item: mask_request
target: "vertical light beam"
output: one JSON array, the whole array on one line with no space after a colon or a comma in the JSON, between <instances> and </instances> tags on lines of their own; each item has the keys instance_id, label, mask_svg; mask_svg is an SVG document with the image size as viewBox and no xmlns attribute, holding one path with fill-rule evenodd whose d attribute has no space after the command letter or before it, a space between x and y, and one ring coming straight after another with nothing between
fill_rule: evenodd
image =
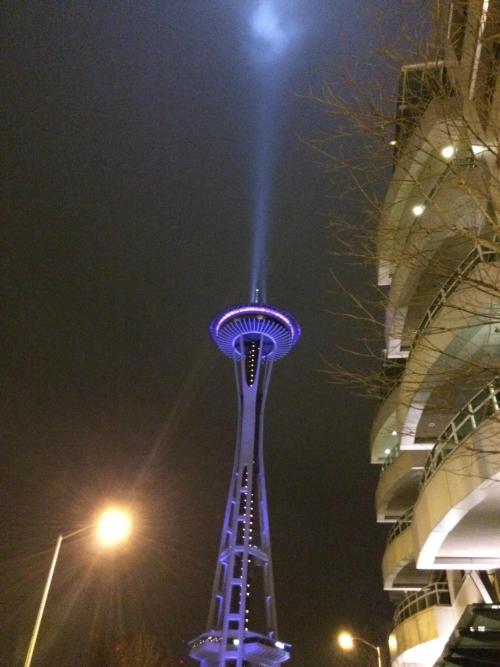
<instances>
[{"instance_id":1,"label":"vertical light beam","mask_svg":"<svg viewBox=\"0 0 500 667\"><path fill-rule=\"evenodd\" d=\"M250 18L252 57L256 70L259 88L256 92L257 104L257 119L253 210L251 219L252 229L251 274L250 299L253 301L257 288L264 303L267 299L268 232L271 207L271 195L278 136L277 112L280 86L284 76L284 56L291 41L297 32L290 21L285 20L282 8L280 13L277 0L259 0Z\"/></svg>"}]
</instances>

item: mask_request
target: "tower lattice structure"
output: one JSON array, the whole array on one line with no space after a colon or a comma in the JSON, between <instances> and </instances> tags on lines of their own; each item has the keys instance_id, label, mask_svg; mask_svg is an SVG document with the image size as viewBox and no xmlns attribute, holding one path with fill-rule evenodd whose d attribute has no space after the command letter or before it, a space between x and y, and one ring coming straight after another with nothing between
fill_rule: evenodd
<instances>
[{"instance_id":1,"label":"tower lattice structure","mask_svg":"<svg viewBox=\"0 0 500 667\"><path fill-rule=\"evenodd\" d=\"M270 530L263 458L263 433L264 411L273 364L291 350L300 337L300 327L294 318L283 311L264 305L254 303L225 310L214 319L210 326L211 337L220 350L234 361L239 411L235 455L224 520L206 632L190 642L190 656L200 662L202 667L274 667L288 660L290 645L279 639L277 621L271 553Z\"/></svg>"}]
</instances>

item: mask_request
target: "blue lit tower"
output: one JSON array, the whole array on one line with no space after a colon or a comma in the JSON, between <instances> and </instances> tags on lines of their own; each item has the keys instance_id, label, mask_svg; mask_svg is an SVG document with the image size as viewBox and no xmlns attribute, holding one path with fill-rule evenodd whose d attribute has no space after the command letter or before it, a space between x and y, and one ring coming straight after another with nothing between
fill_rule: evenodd
<instances>
[{"instance_id":1,"label":"blue lit tower","mask_svg":"<svg viewBox=\"0 0 500 667\"><path fill-rule=\"evenodd\" d=\"M263 458L263 426L265 405L273 363L287 354L300 338L300 327L292 317L283 311L256 303L227 309L214 319L210 326L211 337L220 350L234 361L239 411L235 456L226 509L206 632L190 642L190 656L201 663L201 667L274 667L288 660L290 645L279 639L277 624L271 554L270 532Z\"/></svg>"}]
</instances>

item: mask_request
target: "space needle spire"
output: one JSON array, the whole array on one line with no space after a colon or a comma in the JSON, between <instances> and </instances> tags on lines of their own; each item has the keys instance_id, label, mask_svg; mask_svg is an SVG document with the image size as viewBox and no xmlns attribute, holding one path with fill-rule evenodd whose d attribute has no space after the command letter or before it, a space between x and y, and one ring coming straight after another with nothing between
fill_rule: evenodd
<instances>
[{"instance_id":1,"label":"space needle spire","mask_svg":"<svg viewBox=\"0 0 500 667\"><path fill-rule=\"evenodd\" d=\"M253 303L227 309L217 316L210 325L210 335L220 351L234 361L239 412L235 456L224 520L206 632L190 642L190 656L201 663L201 667L274 667L288 660L290 645L280 639L278 632L271 553L270 531L263 458L263 431L264 411L273 364L287 354L298 341L301 331L295 319L285 312L259 303L259 294L256 290Z\"/></svg>"}]
</instances>

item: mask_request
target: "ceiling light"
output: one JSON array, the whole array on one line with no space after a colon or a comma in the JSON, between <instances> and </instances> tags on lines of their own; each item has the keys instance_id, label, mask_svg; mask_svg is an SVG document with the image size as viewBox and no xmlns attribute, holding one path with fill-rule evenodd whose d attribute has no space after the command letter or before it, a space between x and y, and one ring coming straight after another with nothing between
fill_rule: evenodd
<instances>
[{"instance_id":1,"label":"ceiling light","mask_svg":"<svg viewBox=\"0 0 500 667\"><path fill-rule=\"evenodd\" d=\"M395 430L394 429L391 433L392 436L397 436L397 431Z\"/></svg>"},{"instance_id":2,"label":"ceiling light","mask_svg":"<svg viewBox=\"0 0 500 667\"><path fill-rule=\"evenodd\" d=\"M417 204L419 205L415 205L412 209L413 214L417 217L421 216L424 212L425 210L425 206L422 204Z\"/></svg>"},{"instance_id":3,"label":"ceiling light","mask_svg":"<svg viewBox=\"0 0 500 667\"><path fill-rule=\"evenodd\" d=\"M441 149L441 155L444 159L448 160L454 157L456 150L454 146L450 144L446 146Z\"/></svg>"},{"instance_id":4,"label":"ceiling light","mask_svg":"<svg viewBox=\"0 0 500 667\"><path fill-rule=\"evenodd\" d=\"M488 147L484 145L472 145L471 147L474 155L479 155L488 150Z\"/></svg>"},{"instance_id":5,"label":"ceiling light","mask_svg":"<svg viewBox=\"0 0 500 667\"><path fill-rule=\"evenodd\" d=\"M395 146L397 145L397 141L394 139L392 140L390 140L389 143L390 146Z\"/></svg>"}]
</instances>

